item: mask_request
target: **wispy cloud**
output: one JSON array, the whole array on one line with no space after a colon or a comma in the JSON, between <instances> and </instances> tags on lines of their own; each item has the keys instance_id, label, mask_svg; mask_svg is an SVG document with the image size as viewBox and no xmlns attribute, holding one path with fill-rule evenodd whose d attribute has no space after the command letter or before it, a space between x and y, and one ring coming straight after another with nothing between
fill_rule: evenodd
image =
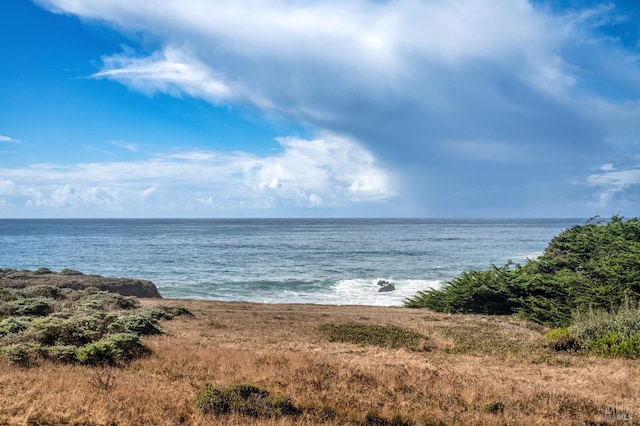
<instances>
[{"instance_id":1,"label":"wispy cloud","mask_svg":"<svg viewBox=\"0 0 640 426\"><path fill-rule=\"evenodd\" d=\"M138 152L139 148L137 144L123 141L110 141L107 143L132 152Z\"/></svg>"},{"instance_id":2,"label":"wispy cloud","mask_svg":"<svg viewBox=\"0 0 640 426\"><path fill-rule=\"evenodd\" d=\"M175 96L184 94L213 101L230 98L232 93L227 84L216 78L213 71L208 68L185 50L169 47L146 58L138 58L129 48L122 54L103 58L104 62L103 70L94 74L92 78L105 78L120 81L135 89L147 94L158 92L168 93Z\"/></svg>"},{"instance_id":3,"label":"wispy cloud","mask_svg":"<svg viewBox=\"0 0 640 426\"><path fill-rule=\"evenodd\" d=\"M0 168L0 173L6 180L0 182L0 196L6 203L0 210L0 215L7 215L26 207L32 208L32 214L44 212L57 216L76 209L87 211L117 212L171 214L171 210L187 215L207 214L216 215L243 210L258 215L267 208L289 209L333 206L343 207L362 202L371 203L383 203L395 197L393 183L388 173L377 165L369 153L351 141L328 135L321 139L307 140L289 138L280 140L282 151L269 156L258 156L245 152L223 153L199 151L159 154L142 161L91 163L64 166L52 164L35 164L26 168Z\"/></svg>"},{"instance_id":4,"label":"wispy cloud","mask_svg":"<svg viewBox=\"0 0 640 426\"><path fill-rule=\"evenodd\" d=\"M0 143L8 143L19 144L21 143L20 140L12 138L8 136L2 135L0 133Z\"/></svg>"}]
</instances>

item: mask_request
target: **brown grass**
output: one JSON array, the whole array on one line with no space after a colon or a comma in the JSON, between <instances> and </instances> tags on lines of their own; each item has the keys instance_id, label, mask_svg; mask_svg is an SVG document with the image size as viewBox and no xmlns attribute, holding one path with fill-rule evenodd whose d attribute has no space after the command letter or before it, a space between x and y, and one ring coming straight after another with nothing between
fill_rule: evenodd
<instances>
[{"instance_id":1,"label":"brown grass","mask_svg":"<svg viewBox=\"0 0 640 426\"><path fill-rule=\"evenodd\" d=\"M264 425L320 424L382 424L396 418L412 424L508 424L531 425L640 424L640 365L638 361L600 358L553 352L544 345L543 329L509 318L436 314L428 311L397 308L318 306L314 305L270 305L180 300L196 316L161 322L168 334L144 339L154 354L120 369L58 365L45 362L25 370L0 359L0 424L157 425L199 424ZM250 419L234 415L218 418L198 412L195 399L207 382L217 387L244 382L290 397L303 414L277 419ZM429 352L376 346L329 342L318 326L329 323L391 325L421 333L429 338ZM172 304L176 301L143 300L144 305Z\"/></svg>"}]
</instances>

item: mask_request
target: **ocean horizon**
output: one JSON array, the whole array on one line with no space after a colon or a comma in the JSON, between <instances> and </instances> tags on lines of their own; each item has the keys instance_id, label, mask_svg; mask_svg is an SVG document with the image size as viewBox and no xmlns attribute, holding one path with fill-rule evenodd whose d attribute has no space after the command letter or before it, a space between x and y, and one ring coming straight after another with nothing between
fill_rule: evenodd
<instances>
[{"instance_id":1,"label":"ocean horizon","mask_svg":"<svg viewBox=\"0 0 640 426\"><path fill-rule=\"evenodd\" d=\"M405 219L385 218L305 219L274 218L256 219L134 219L0 219L0 267L33 270L43 267L56 271L69 267L87 274L146 279L155 283L163 297L274 303L310 303L344 305L400 306L405 299L430 288L438 288L464 271L482 269L512 261L521 264L541 254L552 237L572 226L586 223L587 219L576 218L544 219ZM377 282L382 279L392 282L396 289L390 292L379 292Z\"/></svg>"}]
</instances>

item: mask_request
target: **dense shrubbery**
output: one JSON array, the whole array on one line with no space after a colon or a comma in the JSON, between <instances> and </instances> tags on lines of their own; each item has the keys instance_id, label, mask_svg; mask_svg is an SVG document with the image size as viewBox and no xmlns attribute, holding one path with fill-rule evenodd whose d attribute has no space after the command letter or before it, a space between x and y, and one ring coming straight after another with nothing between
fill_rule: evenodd
<instances>
[{"instance_id":1,"label":"dense shrubbery","mask_svg":"<svg viewBox=\"0 0 640 426\"><path fill-rule=\"evenodd\" d=\"M590 221L584 225L572 227L552 239L542 256L527 262L524 266L511 264L482 271L467 272L456 278L438 290L427 290L407 300L404 305L411 307L424 307L443 312L460 313L517 314L524 318L541 324L553 326L568 326L575 312L590 310L610 310L623 304L625 300L636 301L640 299L640 221L636 218L626 220L615 215L610 221Z\"/></svg>"},{"instance_id":2,"label":"dense shrubbery","mask_svg":"<svg viewBox=\"0 0 640 426\"><path fill-rule=\"evenodd\" d=\"M77 362L90 365L119 365L150 353L138 337L164 333L157 322L162 319L171 319L178 315L190 315L189 311L179 306L172 306L141 309L139 301L134 297L127 297L117 294L88 289L78 291L45 285L28 287L21 289L0 289L0 352L12 363L23 366L30 366L40 358L56 362L73 363ZM41 274L48 273L42 269Z\"/></svg>"}]
</instances>

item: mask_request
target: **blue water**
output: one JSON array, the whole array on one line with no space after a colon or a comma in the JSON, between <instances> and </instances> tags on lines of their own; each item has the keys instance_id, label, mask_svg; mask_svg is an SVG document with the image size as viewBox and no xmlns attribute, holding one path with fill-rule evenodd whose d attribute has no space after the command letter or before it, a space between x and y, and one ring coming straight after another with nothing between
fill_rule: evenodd
<instances>
[{"instance_id":1,"label":"blue water","mask_svg":"<svg viewBox=\"0 0 640 426\"><path fill-rule=\"evenodd\" d=\"M501 265L511 260L519 264L542 253L551 238L571 226L585 223L583 219L486 220L339 219L197 220L134 219L26 220L0 219L0 267L34 270L42 266L57 271L65 267L106 276L143 278L154 282L165 298L189 298L280 303L315 303L394 306L421 290L437 288L463 271L486 268L492 264ZM377 279L391 280L397 288L394 292L378 293Z\"/></svg>"}]
</instances>

